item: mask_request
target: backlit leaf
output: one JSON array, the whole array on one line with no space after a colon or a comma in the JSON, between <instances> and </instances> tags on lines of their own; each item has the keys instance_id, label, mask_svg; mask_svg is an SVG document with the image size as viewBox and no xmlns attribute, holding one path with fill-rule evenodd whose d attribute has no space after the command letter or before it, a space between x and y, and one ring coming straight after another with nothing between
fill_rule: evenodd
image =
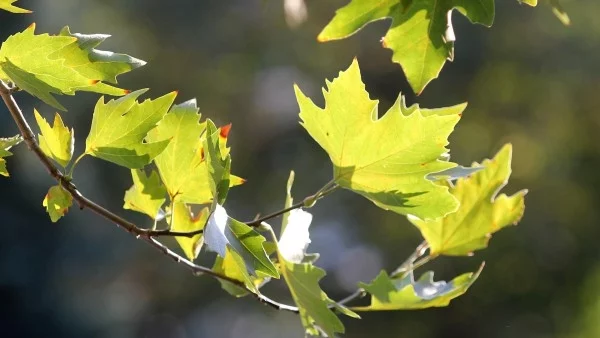
<instances>
[{"instance_id":1,"label":"backlit leaf","mask_svg":"<svg viewBox=\"0 0 600 338\"><path fill-rule=\"evenodd\" d=\"M13 3L17 1L18 0L0 0L0 9L1 9L14 13L31 13L31 11L29 10L14 6Z\"/></svg>"},{"instance_id":2,"label":"backlit leaf","mask_svg":"<svg viewBox=\"0 0 600 338\"><path fill-rule=\"evenodd\" d=\"M455 278L449 282L433 280L433 272L429 271L422 275L420 279L415 281L412 271L401 279L391 279L384 270L369 284L361 283L358 285L371 295L371 305L365 306L351 307L352 310L361 311L402 310L411 310L428 308L433 307L444 307L448 305L452 299L456 298L465 293L478 277L484 266L483 263L476 273L465 273Z\"/></svg>"},{"instance_id":3,"label":"backlit leaf","mask_svg":"<svg viewBox=\"0 0 600 338\"><path fill-rule=\"evenodd\" d=\"M448 192L448 188L437 184L427 179L428 175L455 167L454 163L440 160L441 155L447 154L448 137L459 120L461 110L454 107L423 111L417 106L405 108L402 98L398 100L383 117L378 118L378 102L370 99L361 80L358 64L355 60L348 70L340 73L339 77L328 83L325 92L325 109L318 107L296 87L296 93L303 125L309 133L329 155L334 167L334 178L336 183L345 188L350 189L366 197L382 208L392 210L401 214L412 214L424 219L440 217L457 210L458 201Z\"/></svg>"},{"instance_id":4,"label":"backlit leaf","mask_svg":"<svg viewBox=\"0 0 600 338\"><path fill-rule=\"evenodd\" d=\"M246 285L246 287L256 293L258 290L254 282L256 279L249 274L244 261L242 258L231 246L227 245L225 257L217 256L213 269L215 271L242 282ZM242 297L249 294L247 290L230 282L219 279L222 288L235 297Z\"/></svg>"},{"instance_id":5,"label":"backlit leaf","mask_svg":"<svg viewBox=\"0 0 600 338\"><path fill-rule=\"evenodd\" d=\"M95 35L71 34L67 26L59 35L34 34L35 23L22 32L11 36L0 46L0 79L14 82L20 88L39 98L48 104L58 109L66 110L51 94L63 95L62 94L72 95L77 91L89 91L112 95L125 95L127 91L110 85L104 82L116 83L116 76L145 64L144 62L126 55L96 50L95 47L108 37L107 35Z\"/></svg>"},{"instance_id":6,"label":"backlit leaf","mask_svg":"<svg viewBox=\"0 0 600 338\"><path fill-rule=\"evenodd\" d=\"M199 214L195 216L192 213L189 207L183 202L174 202L171 217L172 217L170 230L177 232L191 232L204 229L206 223L209 215L209 211L208 208L203 208ZM188 258L193 261L198 255L203 244L203 238L201 233L192 237L176 236L175 238Z\"/></svg>"},{"instance_id":7,"label":"backlit leaf","mask_svg":"<svg viewBox=\"0 0 600 338\"><path fill-rule=\"evenodd\" d=\"M73 129L70 129L65 126L60 115L56 112L53 127L40 115L38 111L34 109L35 118L41 132L38 137L40 147L47 156L57 162L64 168L67 166L70 161L73 154L74 144L74 134Z\"/></svg>"},{"instance_id":8,"label":"backlit leaf","mask_svg":"<svg viewBox=\"0 0 600 338\"><path fill-rule=\"evenodd\" d=\"M483 161L482 165L484 169L468 177L459 179L451 189L451 193L460 201L460 207L457 212L438 219L425 221L409 215L409 220L418 227L429 245L432 255L469 255L475 250L487 247L490 238L493 233L509 225L518 223L524 212L524 197L527 191L523 189L510 197L504 194L498 195L499 191L507 184L511 171L512 146L508 143L498 153L494 159Z\"/></svg>"},{"instance_id":9,"label":"backlit leaf","mask_svg":"<svg viewBox=\"0 0 600 338\"><path fill-rule=\"evenodd\" d=\"M56 222L67 213L72 204L72 197L70 193L65 190L59 184L50 188L44 199L42 204L46 209L50 217L52 222Z\"/></svg>"},{"instance_id":10,"label":"backlit leaf","mask_svg":"<svg viewBox=\"0 0 600 338\"><path fill-rule=\"evenodd\" d=\"M147 164L165 149L169 142L168 138L152 142L144 142L144 139L150 130L154 128L167 112L178 93L173 92L153 100L149 99L139 103L135 100L147 90L143 89L134 92L116 100L111 100L106 103L102 97L96 105L92 121L91 131L86 140L86 148L85 153L132 169L141 168Z\"/></svg>"},{"instance_id":11,"label":"backlit leaf","mask_svg":"<svg viewBox=\"0 0 600 338\"><path fill-rule=\"evenodd\" d=\"M9 138L0 138L0 175L7 177L9 176L6 166L6 162L5 158L13 154L8 150L12 147L18 144L23 141L22 137L19 135L17 135Z\"/></svg>"},{"instance_id":12,"label":"backlit leaf","mask_svg":"<svg viewBox=\"0 0 600 338\"><path fill-rule=\"evenodd\" d=\"M161 208L166 200L166 190L156 172L152 171L148 177L143 169L132 169L131 172L133 181L133 185L130 189L126 191L124 199L124 204L123 208L136 211L147 215L153 220L157 220L162 214Z\"/></svg>"},{"instance_id":13,"label":"backlit leaf","mask_svg":"<svg viewBox=\"0 0 600 338\"><path fill-rule=\"evenodd\" d=\"M230 185L231 157L227 150L226 155L222 155L221 139L219 136L219 131L211 120L207 120L206 136L203 143L203 150L204 158L208 172L209 180L213 197L216 198L217 204L223 204L226 198Z\"/></svg>"}]
</instances>

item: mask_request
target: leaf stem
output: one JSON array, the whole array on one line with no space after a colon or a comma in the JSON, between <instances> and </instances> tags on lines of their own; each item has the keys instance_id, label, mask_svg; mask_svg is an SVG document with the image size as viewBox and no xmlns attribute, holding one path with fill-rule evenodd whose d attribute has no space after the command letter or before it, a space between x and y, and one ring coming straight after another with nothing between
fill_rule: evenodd
<instances>
[{"instance_id":1,"label":"leaf stem","mask_svg":"<svg viewBox=\"0 0 600 338\"><path fill-rule=\"evenodd\" d=\"M137 239L141 239L177 263L185 266L195 275L205 274L217 279L227 281L250 292L258 301L275 309L292 312L299 313L299 308L277 302L261 294L256 294L247 288L243 282L216 272L207 267L196 264L176 253L153 237L162 236L178 236L191 237L202 232L202 230L184 233L165 230L154 231L141 228L106 209L82 195L68 177L59 170L42 151L34 137L33 133L22 112L12 95L12 90L0 79L0 95L11 115L29 149L33 152L49 173L79 204L81 209L86 208L117 225L133 235Z\"/></svg>"},{"instance_id":2,"label":"leaf stem","mask_svg":"<svg viewBox=\"0 0 600 338\"><path fill-rule=\"evenodd\" d=\"M83 152L85 153L80 154L73 163L70 168L68 172L67 176L72 178L73 176L74 169L76 166L80 161L87 153Z\"/></svg>"}]
</instances>

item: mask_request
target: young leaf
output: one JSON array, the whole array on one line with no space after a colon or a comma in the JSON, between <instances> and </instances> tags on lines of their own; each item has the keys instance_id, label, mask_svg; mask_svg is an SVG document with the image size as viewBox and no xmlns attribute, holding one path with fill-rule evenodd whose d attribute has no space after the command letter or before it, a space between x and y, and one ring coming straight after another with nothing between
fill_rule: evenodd
<instances>
[{"instance_id":1,"label":"young leaf","mask_svg":"<svg viewBox=\"0 0 600 338\"><path fill-rule=\"evenodd\" d=\"M66 27L60 35L34 34L35 24L33 24L23 32L11 36L0 46L0 79L12 81L20 88L39 98L48 104L60 110L66 110L52 95L73 94L77 91L89 91L112 95L125 95L127 91L109 85L101 81L116 83L116 76L145 64L143 61L125 55L93 49L108 36L104 35L93 35L71 34Z\"/></svg>"},{"instance_id":2,"label":"young leaf","mask_svg":"<svg viewBox=\"0 0 600 338\"><path fill-rule=\"evenodd\" d=\"M222 206L217 204L215 209L209 219L204 234L204 240L208 248L222 257L226 257L226 248L228 245L242 257L249 272L254 275L260 272L265 276L270 276L275 278L279 278L279 273L266 253L263 244L266 239L249 226L234 219L229 217L226 211Z\"/></svg>"},{"instance_id":3,"label":"young leaf","mask_svg":"<svg viewBox=\"0 0 600 338\"><path fill-rule=\"evenodd\" d=\"M6 166L6 162L5 157L11 156L13 154L9 150L11 147L16 145L23 141L23 138L19 135L8 138L0 138L0 175L7 177L9 176Z\"/></svg>"},{"instance_id":4,"label":"young leaf","mask_svg":"<svg viewBox=\"0 0 600 338\"><path fill-rule=\"evenodd\" d=\"M484 267L483 263L477 272L473 273L466 273L457 277L450 282L440 281L433 281L433 271L426 272L416 283L412 272L401 279L391 279L384 270L369 284L361 283L358 285L372 295L371 300L371 305L367 306L351 307L352 310L361 311L402 310L409 310L422 309L432 307L444 307L448 305L452 299L456 298L465 293L478 277Z\"/></svg>"},{"instance_id":5,"label":"young leaf","mask_svg":"<svg viewBox=\"0 0 600 338\"><path fill-rule=\"evenodd\" d=\"M482 166L485 168L469 177L458 179L451 192L460 202L460 207L457 212L438 219L425 221L409 215L410 222L417 226L428 243L431 251L431 255L469 255L475 250L487 247L491 234L519 221L524 213L524 197L527 191L523 189L510 197L504 194L497 196L500 190L507 184L511 171L512 145L506 144L493 159L483 161Z\"/></svg>"},{"instance_id":6,"label":"young leaf","mask_svg":"<svg viewBox=\"0 0 600 338\"><path fill-rule=\"evenodd\" d=\"M13 3L17 1L18 0L0 0L0 9L1 9L14 13L31 13L31 11L26 9L20 8L13 5L11 4Z\"/></svg>"},{"instance_id":7,"label":"young leaf","mask_svg":"<svg viewBox=\"0 0 600 338\"><path fill-rule=\"evenodd\" d=\"M153 142L143 142L148 132L153 129L168 111L177 94L173 92L153 100L148 99L141 103L137 103L136 99L148 90L144 89L136 91L116 100L111 100L106 103L102 97L96 105L92 121L91 131L86 140L86 148L85 153L132 169L141 168L146 165L167 147L170 139L164 139Z\"/></svg>"},{"instance_id":8,"label":"young leaf","mask_svg":"<svg viewBox=\"0 0 600 338\"><path fill-rule=\"evenodd\" d=\"M282 234L278 243L279 252L288 262L297 263L301 263L303 260L306 253L306 250L311 241L309 235L309 229L312 219L312 214L300 209L296 209L289 212L285 229Z\"/></svg>"},{"instance_id":9,"label":"young leaf","mask_svg":"<svg viewBox=\"0 0 600 338\"><path fill-rule=\"evenodd\" d=\"M317 106L296 87L296 95L301 111L300 116L304 127L329 155L334 167L334 178L336 183L345 188L350 189L366 197L382 208L392 210L401 214L412 214L424 219L441 217L456 210L458 202L448 191L447 187L441 186L427 179L427 175L445 170L457 166L451 162L439 160L442 155L447 153L448 137L459 120L461 110L451 107L447 110L442 109L430 110L423 113L418 106L405 107L401 98L382 118L377 118L377 101L370 100L361 80L358 62L355 60L347 71L340 73L339 77L328 83L324 93L326 105L324 110Z\"/></svg>"},{"instance_id":10,"label":"young leaf","mask_svg":"<svg viewBox=\"0 0 600 338\"><path fill-rule=\"evenodd\" d=\"M41 132L38 136L40 148L41 148L45 155L54 160L64 168L67 166L70 161L73 154L74 144L74 133L73 129L68 129L64 124L60 115L56 112L53 126L50 125L39 113L35 108L34 111L35 118Z\"/></svg>"},{"instance_id":11,"label":"young leaf","mask_svg":"<svg viewBox=\"0 0 600 338\"><path fill-rule=\"evenodd\" d=\"M52 222L57 222L60 218L64 216L72 204L72 198L71 194L63 189L61 185L57 185L51 187L45 197L42 204L46 209L50 217Z\"/></svg>"},{"instance_id":12,"label":"young leaf","mask_svg":"<svg viewBox=\"0 0 600 338\"><path fill-rule=\"evenodd\" d=\"M396 0L381 1L361 0L352 0L349 4L337 11L335 16L318 36L318 41L327 41L341 39L353 34L367 24L371 22L391 17L392 22L387 34L382 40L384 47L392 50L393 54L392 60L401 65L411 86L416 93L421 93L427 84L438 76L446 60L453 58L453 45L455 39L452 26L451 17L452 10L456 9L473 23L491 26L494 19L494 0L482 0L478 1L464 0L414 0L410 1Z\"/></svg>"},{"instance_id":13,"label":"young leaf","mask_svg":"<svg viewBox=\"0 0 600 338\"><path fill-rule=\"evenodd\" d=\"M203 229L207 221L209 213L208 208L204 208L195 218L190 209L184 202L174 202L172 212L171 230L178 232L190 232ZM188 259L192 261L197 257L203 244L203 238L201 233L192 237L187 237L179 236L175 237Z\"/></svg>"},{"instance_id":14,"label":"young leaf","mask_svg":"<svg viewBox=\"0 0 600 338\"><path fill-rule=\"evenodd\" d=\"M157 220L161 214L161 209L166 199L166 190L156 172L152 171L150 176L146 176L144 170L136 169L132 169L131 173L133 181L133 185L130 189L126 191L124 199L124 204L123 208L136 211L147 215L153 220Z\"/></svg>"},{"instance_id":15,"label":"young leaf","mask_svg":"<svg viewBox=\"0 0 600 338\"><path fill-rule=\"evenodd\" d=\"M217 202L219 204L223 204L226 198L230 185L231 155L227 152L225 156L222 155L223 151L222 150L220 134L213 122L209 119L207 120L206 137L203 143L204 155L209 178L209 184L210 184L213 197Z\"/></svg>"}]
</instances>

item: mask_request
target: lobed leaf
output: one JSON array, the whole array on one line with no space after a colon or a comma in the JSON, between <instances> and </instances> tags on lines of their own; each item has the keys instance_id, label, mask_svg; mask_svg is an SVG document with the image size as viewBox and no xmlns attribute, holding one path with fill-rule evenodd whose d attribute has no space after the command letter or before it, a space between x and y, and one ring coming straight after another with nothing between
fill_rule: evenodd
<instances>
[{"instance_id":1,"label":"lobed leaf","mask_svg":"<svg viewBox=\"0 0 600 338\"><path fill-rule=\"evenodd\" d=\"M263 280L261 278L257 278L249 274L243 259L231 246L227 245L225 251L225 257L217 256L213 269L216 272L223 274L228 277L235 279L244 283L246 287L254 293L258 293L257 281ZM222 288L235 297L242 297L248 295L248 291L230 282L219 279Z\"/></svg>"},{"instance_id":2,"label":"lobed leaf","mask_svg":"<svg viewBox=\"0 0 600 338\"><path fill-rule=\"evenodd\" d=\"M141 168L149 163L166 148L169 142L168 138L153 142L144 142L144 139L150 130L154 129L158 123L168 111L176 96L177 92L172 92L154 100L146 100L140 104L135 100L148 90L144 89L136 91L116 100L111 100L105 103L103 97L98 101L94 110L91 129L86 141L86 148L85 153L132 169Z\"/></svg>"},{"instance_id":3,"label":"lobed leaf","mask_svg":"<svg viewBox=\"0 0 600 338\"><path fill-rule=\"evenodd\" d=\"M65 169L72 157L74 148L74 131L65 126L60 115L56 112L53 126L50 125L39 113L35 108L34 111L35 118L41 132L38 136L39 144L44 154L58 163Z\"/></svg>"},{"instance_id":4,"label":"lobed leaf","mask_svg":"<svg viewBox=\"0 0 600 338\"><path fill-rule=\"evenodd\" d=\"M21 8L13 5L12 4L18 0L0 0L0 9L6 10L6 11L14 13L31 13L31 11L26 9Z\"/></svg>"},{"instance_id":5,"label":"lobed leaf","mask_svg":"<svg viewBox=\"0 0 600 338\"><path fill-rule=\"evenodd\" d=\"M334 179L337 184L365 196L381 208L403 214L412 214L424 219L441 217L456 210L458 206L457 200L448 192L448 188L437 184L427 179L428 175L455 167L456 163L440 160L447 152L448 137L459 120L465 105L439 109L422 111L418 106L406 107L401 97L382 118L378 118L378 101L371 100L362 83L358 64L356 59L347 71L341 72L339 77L328 83L324 91L325 109L318 107L296 87L296 94L301 112L302 125L329 155L334 167Z\"/></svg>"},{"instance_id":6,"label":"lobed leaf","mask_svg":"<svg viewBox=\"0 0 600 338\"><path fill-rule=\"evenodd\" d=\"M70 193L65 190L62 186L58 185L51 187L45 197L42 204L46 209L46 210L49 215L52 222L56 222L67 213L72 204L72 197Z\"/></svg>"},{"instance_id":7,"label":"lobed leaf","mask_svg":"<svg viewBox=\"0 0 600 338\"><path fill-rule=\"evenodd\" d=\"M19 135L8 138L0 138L0 175L7 177L9 176L6 166L6 162L5 158L13 154L8 150L12 147L22 142L23 138Z\"/></svg>"},{"instance_id":8,"label":"lobed leaf","mask_svg":"<svg viewBox=\"0 0 600 338\"><path fill-rule=\"evenodd\" d=\"M143 213L149 216L152 220L156 221L163 216L162 207L166 199L166 190L159 177L155 171L151 171L151 175L147 176L143 169L132 169L131 172L133 182L133 186L126 191L124 198L124 204L123 208Z\"/></svg>"},{"instance_id":9,"label":"lobed leaf","mask_svg":"<svg viewBox=\"0 0 600 338\"><path fill-rule=\"evenodd\" d=\"M119 54L95 49L109 35L87 35L70 32L66 26L59 35L35 34L35 23L24 31L11 36L0 46L0 80L12 81L20 88L39 98L46 103L60 110L66 110L52 95L73 95L77 91L88 91L118 96L125 95L128 91L110 85L104 82L116 83L116 76L129 71L145 64L145 62L123 54Z\"/></svg>"},{"instance_id":10,"label":"lobed leaf","mask_svg":"<svg viewBox=\"0 0 600 338\"><path fill-rule=\"evenodd\" d=\"M458 179L454 187L450 188L450 192L460 201L460 207L457 211L442 218L425 221L413 216L409 216L410 221L417 226L428 243L432 255L470 255L473 251L487 247L492 234L511 224L516 224L521 218L524 212L524 197L527 191L523 189L510 197L504 194L498 195L499 191L507 184L511 171L512 146L507 143L492 160L486 160L481 164L484 169L468 177Z\"/></svg>"},{"instance_id":11,"label":"lobed leaf","mask_svg":"<svg viewBox=\"0 0 600 338\"><path fill-rule=\"evenodd\" d=\"M219 204L223 204L227 196L230 184L231 157L228 150L226 150L226 155L224 155L222 150L224 146L221 141L220 132L209 118L206 122L207 126L206 131L206 136L203 143L203 151L206 168L208 172L209 182L213 198Z\"/></svg>"},{"instance_id":12,"label":"lobed leaf","mask_svg":"<svg viewBox=\"0 0 600 338\"><path fill-rule=\"evenodd\" d=\"M473 273L465 273L455 278L449 282L433 280L433 272L429 271L422 275L419 280L414 281L414 276L412 272L400 279L393 279L389 277L387 273L383 270L370 284L360 283L358 285L371 295L371 304L367 306L352 307L351 309L357 311L405 310L411 310L428 308L433 307L444 307L448 305L451 300L465 293L478 277L484 267L483 263L477 272Z\"/></svg>"},{"instance_id":13,"label":"lobed leaf","mask_svg":"<svg viewBox=\"0 0 600 338\"><path fill-rule=\"evenodd\" d=\"M191 232L204 229L206 223L209 215L209 211L208 208L203 208L199 214L195 216L192 213L188 205L182 202L174 202L171 217L170 230L178 232ZM201 233L192 237L175 236L175 238L187 257L192 261L198 256L203 244L203 237Z\"/></svg>"}]
</instances>

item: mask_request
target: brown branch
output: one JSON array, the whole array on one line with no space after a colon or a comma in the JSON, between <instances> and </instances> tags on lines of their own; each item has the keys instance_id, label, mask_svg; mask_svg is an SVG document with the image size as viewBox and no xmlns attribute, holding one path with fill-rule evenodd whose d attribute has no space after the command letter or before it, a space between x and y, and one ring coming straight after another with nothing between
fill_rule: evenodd
<instances>
[{"instance_id":1,"label":"brown branch","mask_svg":"<svg viewBox=\"0 0 600 338\"><path fill-rule=\"evenodd\" d=\"M246 287L243 282L221 274L203 266L197 265L171 250L153 237L160 236L179 236L192 237L203 232L200 230L186 233L163 230L150 230L141 228L108 210L82 195L76 187L51 161L43 152L36 140L34 135L21 110L12 95L13 89L0 80L0 95L11 115L29 149L34 153L47 170L50 176L54 178L73 198L79 205L81 209L86 208L117 225L136 237L143 240L176 262L185 266L196 275L205 274L231 283L250 292L258 301L278 310L283 310L298 313L298 308L277 302L259 293L255 293Z\"/></svg>"}]
</instances>

